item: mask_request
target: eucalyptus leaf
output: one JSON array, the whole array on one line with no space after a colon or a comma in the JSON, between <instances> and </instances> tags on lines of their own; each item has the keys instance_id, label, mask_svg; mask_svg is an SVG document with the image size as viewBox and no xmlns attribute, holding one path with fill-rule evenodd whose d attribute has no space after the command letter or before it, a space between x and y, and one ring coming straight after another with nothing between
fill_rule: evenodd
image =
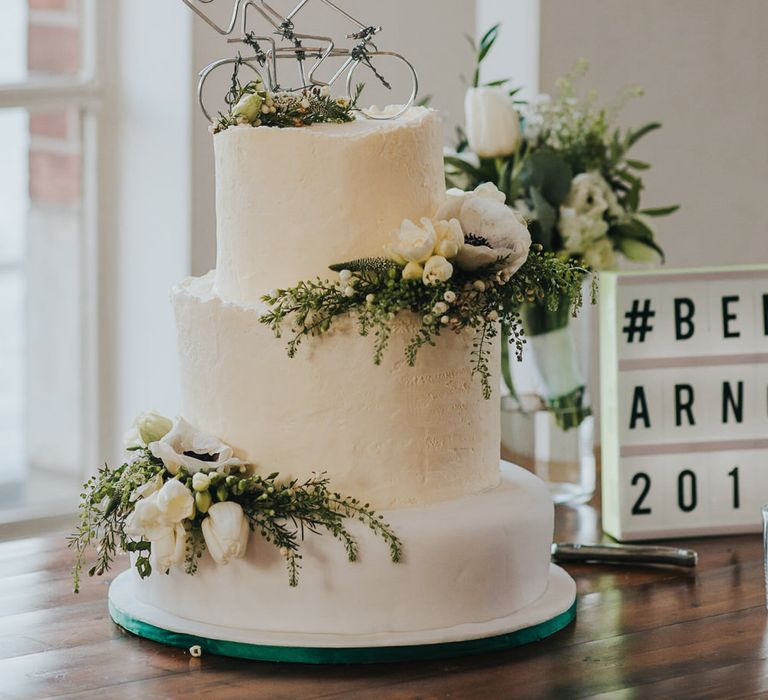
<instances>
[{"instance_id":1,"label":"eucalyptus leaf","mask_svg":"<svg viewBox=\"0 0 768 700\"><path fill-rule=\"evenodd\" d=\"M680 205L672 205L664 207L643 209L639 213L649 216L653 217L657 217L666 216L671 214L680 209Z\"/></svg>"},{"instance_id":2,"label":"eucalyptus leaf","mask_svg":"<svg viewBox=\"0 0 768 700\"><path fill-rule=\"evenodd\" d=\"M552 205L559 206L564 200L569 192L573 175L571 167L563 157L551 150L540 150L535 152L529 157L527 165L527 179L531 188L537 188L540 195L544 196Z\"/></svg>"},{"instance_id":3,"label":"eucalyptus leaf","mask_svg":"<svg viewBox=\"0 0 768 700\"><path fill-rule=\"evenodd\" d=\"M638 130L629 131L627 136L626 145L627 149L634 145L636 142L649 133L662 127L662 125L657 122L651 122L637 129Z\"/></svg>"},{"instance_id":4,"label":"eucalyptus leaf","mask_svg":"<svg viewBox=\"0 0 768 700\"><path fill-rule=\"evenodd\" d=\"M650 164L644 161L633 159L628 159L624 162L630 167L636 170L646 170L650 168Z\"/></svg>"},{"instance_id":5,"label":"eucalyptus leaf","mask_svg":"<svg viewBox=\"0 0 768 700\"><path fill-rule=\"evenodd\" d=\"M556 210L547 200L536 186L530 186L530 195L539 229L538 233L540 238L539 242L548 250L552 250L553 235L553 231L557 216Z\"/></svg>"}]
</instances>

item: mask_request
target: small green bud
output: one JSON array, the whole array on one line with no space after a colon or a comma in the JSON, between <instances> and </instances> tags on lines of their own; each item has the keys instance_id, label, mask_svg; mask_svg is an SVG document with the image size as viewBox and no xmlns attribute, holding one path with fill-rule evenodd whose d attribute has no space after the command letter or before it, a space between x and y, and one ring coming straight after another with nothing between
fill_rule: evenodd
<instances>
[{"instance_id":1,"label":"small green bud","mask_svg":"<svg viewBox=\"0 0 768 700\"><path fill-rule=\"evenodd\" d=\"M199 512L204 514L207 513L212 503L212 498L210 492L206 490L207 491L197 492L195 494L195 503Z\"/></svg>"},{"instance_id":2,"label":"small green bud","mask_svg":"<svg viewBox=\"0 0 768 700\"><path fill-rule=\"evenodd\" d=\"M216 489L216 494L218 501L226 501L228 498L228 491L225 485L223 484Z\"/></svg>"}]
</instances>

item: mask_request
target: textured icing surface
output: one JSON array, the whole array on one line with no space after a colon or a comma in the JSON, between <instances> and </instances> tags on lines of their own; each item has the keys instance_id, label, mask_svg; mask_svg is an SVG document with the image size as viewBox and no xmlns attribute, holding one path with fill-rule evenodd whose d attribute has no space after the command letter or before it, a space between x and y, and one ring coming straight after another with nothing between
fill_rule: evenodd
<instances>
[{"instance_id":1,"label":"textured icing surface","mask_svg":"<svg viewBox=\"0 0 768 700\"><path fill-rule=\"evenodd\" d=\"M217 134L214 140L216 158L217 260L216 291L224 298L254 303L267 289L289 286L325 273L329 264L380 254L391 232L405 218L432 216L445 195L442 161L442 131L436 112L422 108L411 108L403 117L390 121L359 120L346 124L321 124L306 128L234 127Z\"/></svg>"},{"instance_id":2,"label":"textured icing surface","mask_svg":"<svg viewBox=\"0 0 768 700\"><path fill-rule=\"evenodd\" d=\"M189 620L245 629L348 635L429 630L492 620L514 613L537 600L546 591L553 526L553 505L545 485L532 474L512 465L504 466L502 485L488 492L443 503L386 512L385 516L404 542L404 561L392 565L385 546L357 521L349 525L360 546L360 560L355 563L347 563L342 545L328 536L305 539L303 566L298 589L288 587L284 560L273 547L252 534L245 558L220 567L205 553L197 574L191 577L175 566L167 576L156 572L136 585L138 599L170 613Z\"/></svg>"},{"instance_id":3,"label":"textured icing surface","mask_svg":"<svg viewBox=\"0 0 768 700\"><path fill-rule=\"evenodd\" d=\"M195 426L233 446L238 456L251 461L262 474L278 471L285 476L307 476L313 471L327 471L335 489L363 499L380 508L440 501L490 489L499 483L500 420L498 398L483 399L479 379L471 376L470 351L474 334L445 332L435 347L421 348L414 368L407 365L402 351L416 328L414 319L401 315L381 366L373 365L372 339L360 336L352 319L339 319L339 328L324 336L307 338L293 360L286 356L285 343L258 321L258 308L223 301L212 290L213 272L203 278L190 278L174 290L182 381L182 415ZM499 371L498 344L489 365ZM498 376L491 378L491 386L498 386Z\"/></svg>"}]
</instances>

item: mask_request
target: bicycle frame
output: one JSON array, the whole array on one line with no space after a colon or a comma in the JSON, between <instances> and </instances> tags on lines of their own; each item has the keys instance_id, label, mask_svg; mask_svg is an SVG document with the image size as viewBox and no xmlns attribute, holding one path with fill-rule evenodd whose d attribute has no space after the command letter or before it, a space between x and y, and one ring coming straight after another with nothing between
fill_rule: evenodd
<instances>
[{"instance_id":1,"label":"bicycle frame","mask_svg":"<svg viewBox=\"0 0 768 700\"><path fill-rule=\"evenodd\" d=\"M353 76L360 63L366 63L376 76L388 88L392 87L376 70L369 58L376 56L391 56L405 63L410 72L413 82L411 94L405 106L394 115L384 116L369 114L359 109L368 118L381 120L395 118L405 112L415 100L418 93L418 76L412 64L399 53L380 50L369 39L382 28L365 25L330 0L320 0L358 27L359 31L345 36L358 39L359 43L350 49L337 48L332 37L295 32L293 19L311 0L300 0L287 16L283 16L265 0L235 0L229 23L224 27L220 26L206 15L196 3L209 4L216 0L181 0L221 36L229 36L234 32L240 16L242 37L227 39L228 43L244 43L255 50L256 56L245 58L221 59L212 63L201 71L198 87L198 99L202 110L207 119L211 118L203 103L203 89L206 81L212 72L221 66L231 64L246 65L260 77L270 91L282 90L278 78L278 59L290 58L296 61L299 73L300 87L288 90L293 91L316 87L332 86L346 71L347 75L345 86L347 94L351 96ZM269 23L278 37L292 42L293 46L278 47L273 36L256 36L248 31L250 10L254 11ZM316 72L327 58L347 58L327 82L317 79ZM305 63L309 56L316 60L307 73ZM260 49L258 42L267 42L271 47L265 51ZM320 45L304 46L304 40L316 42ZM255 64L267 70L265 77Z\"/></svg>"}]
</instances>

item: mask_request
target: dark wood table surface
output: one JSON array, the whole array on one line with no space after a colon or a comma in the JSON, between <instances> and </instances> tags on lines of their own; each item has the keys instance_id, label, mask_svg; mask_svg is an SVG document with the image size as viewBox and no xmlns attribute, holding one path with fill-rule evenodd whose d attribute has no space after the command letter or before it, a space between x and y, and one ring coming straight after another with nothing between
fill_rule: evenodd
<instances>
[{"instance_id":1,"label":"dark wood table surface","mask_svg":"<svg viewBox=\"0 0 768 700\"><path fill-rule=\"evenodd\" d=\"M466 698L629 697L696 698L768 697L768 643L760 536L745 536L680 541L700 552L700 564L695 570L581 565L567 567L578 583L579 604L577 622L544 642L512 650L456 660L359 666L307 666L253 662L210 656L191 658L188 652L137 638L115 626L108 617L106 606L108 579L87 580L79 597L71 594L69 572L71 560L62 535L0 543L0 698L184 698ZM585 505L577 509L558 508L557 540L598 541L599 519L597 511Z\"/></svg>"}]
</instances>

